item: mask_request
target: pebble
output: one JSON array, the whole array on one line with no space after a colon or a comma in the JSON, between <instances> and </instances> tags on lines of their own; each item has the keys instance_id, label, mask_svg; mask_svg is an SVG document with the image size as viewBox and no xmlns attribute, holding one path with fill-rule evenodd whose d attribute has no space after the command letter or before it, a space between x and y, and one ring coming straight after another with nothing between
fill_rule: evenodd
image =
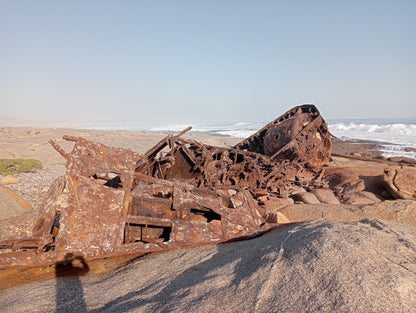
<instances>
[{"instance_id":1,"label":"pebble","mask_svg":"<svg viewBox=\"0 0 416 313\"><path fill-rule=\"evenodd\" d=\"M343 199L343 203L347 204L360 205L371 204L376 203L381 201L376 195L370 192L366 191L359 191L361 192L350 193L344 194Z\"/></svg>"},{"instance_id":2,"label":"pebble","mask_svg":"<svg viewBox=\"0 0 416 313\"><path fill-rule=\"evenodd\" d=\"M279 212L268 212L266 216L266 222L271 223L283 224L290 223L290 221L283 213Z\"/></svg>"},{"instance_id":3,"label":"pebble","mask_svg":"<svg viewBox=\"0 0 416 313\"><path fill-rule=\"evenodd\" d=\"M294 201L302 202L306 204L319 204L321 203L318 199L313 193L309 192L302 192L300 193L294 194L292 197Z\"/></svg>"},{"instance_id":4,"label":"pebble","mask_svg":"<svg viewBox=\"0 0 416 313\"><path fill-rule=\"evenodd\" d=\"M20 182L19 178L12 176L6 176L2 178L1 183L4 185L9 185L16 184Z\"/></svg>"},{"instance_id":5,"label":"pebble","mask_svg":"<svg viewBox=\"0 0 416 313\"><path fill-rule=\"evenodd\" d=\"M41 132L37 129L33 129L29 131L28 130L28 135L33 135L31 136L39 134Z\"/></svg>"},{"instance_id":6,"label":"pebble","mask_svg":"<svg viewBox=\"0 0 416 313\"><path fill-rule=\"evenodd\" d=\"M315 189L311 191L317 198L320 202L330 204L340 204L339 200L336 198L332 190L326 189Z\"/></svg>"}]
</instances>

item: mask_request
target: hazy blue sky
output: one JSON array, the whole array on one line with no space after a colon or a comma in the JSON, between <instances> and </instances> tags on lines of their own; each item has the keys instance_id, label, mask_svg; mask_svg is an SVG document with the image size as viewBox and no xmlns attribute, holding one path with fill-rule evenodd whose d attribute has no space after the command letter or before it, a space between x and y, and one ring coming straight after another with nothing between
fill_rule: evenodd
<instances>
[{"instance_id":1,"label":"hazy blue sky","mask_svg":"<svg viewBox=\"0 0 416 313\"><path fill-rule=\"evenodd\" d=\"M303 103L315 103L325 118L416 117L416 1L225 1L73 1L0 1L0 116L30 118L103 119L157 121L228 120L263 121L272 119L291 107Z\"/></svg>"}]
</instances>

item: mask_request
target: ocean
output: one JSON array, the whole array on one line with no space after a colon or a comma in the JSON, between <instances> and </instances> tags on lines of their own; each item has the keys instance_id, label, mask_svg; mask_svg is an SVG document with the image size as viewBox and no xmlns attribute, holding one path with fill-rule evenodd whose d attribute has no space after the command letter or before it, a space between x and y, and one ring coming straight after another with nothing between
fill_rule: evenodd
<instances>
[{"instance_id":1,"label":"ocean","mask_svg":"<svg viewBox=\"0 0 416 313\"><path fill-rule=\"evenodd\" d=\"M384 157L406 157L416 159L416 118L403 118L399 119L326 119L331 133L338 138L342 140L350 139L352 140L356 139L374 141L381 144ZM192 125L192 131L223 135L241 138L245 138L251 135L271 121L257 122L242 121L234 122L195 122L172 124L174 123L159 123L131 121L104 121L100 122L94 121L72 122L71 121L61 122L57 126L56 122L46 121L42 123L43 127L62 127L111 130L140 131L146 130L156 132L162 131L176 133ZM33 124L39 127L40 123L31 123L26 120L25 125Z\"/></svg>"},{"instance_id":2,"label":"ocean","mask_svg":"<svg viewBox=\"0 0 416 313\"><path fill-rule=\"evenodd\" d=\"M335 136L341 140L354 139L373 141L377 142L382 146L383 156L388 157L396 157L398 156L416 159L416 118L412 119L362 119L358 120L346 119L339 119L327 120L330 132ZM236 123L196 123L193 127L193 131L225 135L241 138L246 138L267 124L267 122L238 122ZM181 124L176 125L169 125L161 127L151 127L150 131L168 131L177 132L190 125Z\"/></svg>"},{"instance_id":3,"label":"ocean","mask_svg":"<svg viewBox=\"0 0 416 313\"><path fill-rule=\"evenodd\" d=\"M329 130L333 135L342 140L352 140L357 139L377 142L382 146L383 156L388 157L406 157L416 159L416 118L404 118L400 119L330 119L326 120L329 126ZM103 125L99 127L95 126L88 128L95 128L111 130L122 130L133 131L148 130L156 132L178 132L192 125L192 131L223 135L241 138L245 138L251 135L268 123L268 121L264 122L231 122L227 123L203 122L168 124L162 126L154 124L136 124L133 122L126 122L121 124Z\"/></svg>"},{"instance_id":4,"label":"ocean","mask_svg":"<svg viewBox=\"0 0 416 313\"><path fill-rule=\"evenodd\" d=\"M328 120L329 129L332 134L340 139L358 139L378 142L382 146L383 156L388 157L398 157L398 156L416 159L416 118L409 118L405 119L379 119L373 120L369 119L365 120Z\"/></svg>"}]
</instances>

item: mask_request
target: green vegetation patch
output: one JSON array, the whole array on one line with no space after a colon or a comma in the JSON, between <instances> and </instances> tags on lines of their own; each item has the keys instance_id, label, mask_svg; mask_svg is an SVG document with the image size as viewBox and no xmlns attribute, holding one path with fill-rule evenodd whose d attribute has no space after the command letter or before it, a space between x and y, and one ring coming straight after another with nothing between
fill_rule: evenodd
<instances>
[{"instance_id":1,"label":"green vegetation patch","mask_svg":"<svg viewBox=\"0 0 416 313\"><path fill-rule=\"evenodd\" d=\"M0 174L5 175L12 175L23 172L30 172L34 170L35 169L42 169L42 164L39 160L33 159L0 159Z\"/></svg>"}]
</instances>

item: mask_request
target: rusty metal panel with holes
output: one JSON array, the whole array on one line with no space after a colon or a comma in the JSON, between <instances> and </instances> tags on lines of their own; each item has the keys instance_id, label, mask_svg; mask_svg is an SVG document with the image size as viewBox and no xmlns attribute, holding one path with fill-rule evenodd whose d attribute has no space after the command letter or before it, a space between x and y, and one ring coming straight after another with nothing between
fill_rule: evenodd
<instances>
[{"instance_id":1,"label":"rusty metal panel with holes","mask_svg":"<svg viewBox=\"0 0 416 313\"><path fill-rule=\"evenodd\" d=\"M332 143L331 136L326 123L314 105L303 105L292 108L248 138L235 145L235 148L251 151L266 155L273 159L284 160L299 161L310 167L318 167L324 165L329 159L332 149Z\"/></svg>"}]
</instances>

